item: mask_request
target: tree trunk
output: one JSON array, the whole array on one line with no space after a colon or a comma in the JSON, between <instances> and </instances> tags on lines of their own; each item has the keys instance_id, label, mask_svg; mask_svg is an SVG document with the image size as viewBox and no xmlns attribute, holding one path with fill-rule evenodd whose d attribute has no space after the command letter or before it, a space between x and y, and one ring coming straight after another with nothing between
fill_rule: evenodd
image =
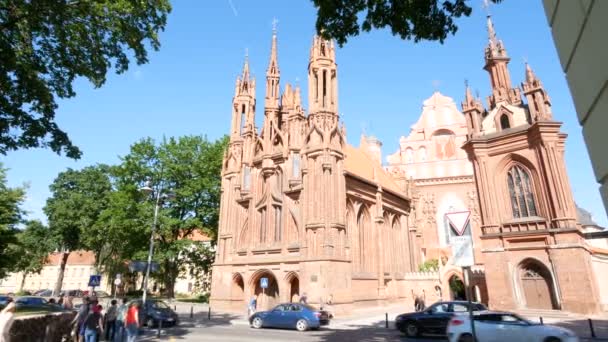
<instances>
[{"instance_id":1,"label":"tree trunk","mask_svg":"<svg viewBox=\"0 0 608 342\"><path fill-rule=\"evenodd\" d=\"M164 278L164 282L166 295L169 298L173 298L175 297L174 293L174 289L177 276L177 266L176 264L169 261L167 261L165 265L166 274Z\"/></svg>"},{"instance_id":2,"label":"tree trunk","mask_svg":"<svg viewBox=\"0 0 608 342\"><path fill-rule=\"evenodd\" d=\"M58 274L57 279L53 293L53 296L58 296L60 293L62 289L62 285L64 276L64 273L68 258L70 254L70 252L63 252Z\"/></svg>"},{"instance_id":3,"label":"tree trunk","mask_svg":"<svg viewBox=\"0 0 608 342\"><path fill-rule=\"evenodd\" d=\"M22 280L20 284L19 291L17 292L23 292L23 291L25 284L28 273L29 272L23 272L23 276Z\"/></svg>"}]
</instances>

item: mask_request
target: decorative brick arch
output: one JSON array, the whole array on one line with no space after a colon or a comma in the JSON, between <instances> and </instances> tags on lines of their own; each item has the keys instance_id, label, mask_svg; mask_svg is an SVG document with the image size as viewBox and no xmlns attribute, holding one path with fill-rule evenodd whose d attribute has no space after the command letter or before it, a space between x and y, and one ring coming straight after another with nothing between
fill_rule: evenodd
<instances>
[{"instance_id":1,"label":"decorative brick arch","mask_svg":"<svg viewBox=\"0 0 608 342\"><path fill-rule=\"evenodd\" d=\"M259 269L251 274L249 279L248 286L252 295L257 297L258 310L266 310L272 308L280 302L281 285L278 278L276 276L270 269ZM265 277L268 278L268 289L261 289L260 280Z\"/></svg>"},{"instance_id":2,"label":"decorative brick arch","mask_svg":"<svg viewBox=\"0 0 608 342\"><path fill-rule=\"evenodd\" d=\"M294 271L290 271L285 275L283 280L284 284L283 288L287 290L284 291L285 295L284 301L289 302L295 302L299 301L300 293L300 278L298 274Z\"/></svg>"}]
</instances>

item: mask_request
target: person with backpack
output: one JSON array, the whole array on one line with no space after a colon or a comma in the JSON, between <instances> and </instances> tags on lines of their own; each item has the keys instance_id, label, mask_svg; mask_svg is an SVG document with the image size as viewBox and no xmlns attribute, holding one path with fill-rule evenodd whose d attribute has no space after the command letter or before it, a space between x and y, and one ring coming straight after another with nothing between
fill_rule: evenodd
<instances>
[{"instance_id":1,"label":"person with backpack","mask_svg":"<svg viewBox=\"0 0 608 342\"><path fill-rule=\"evenodd\" d=\"M99 340L99 336L103 335L104 331L103 325L102 306L100 305L93 305L91 311L88 315L84 323L85 329L85 342L96 342Z\"/></svg>"}]
</instances>

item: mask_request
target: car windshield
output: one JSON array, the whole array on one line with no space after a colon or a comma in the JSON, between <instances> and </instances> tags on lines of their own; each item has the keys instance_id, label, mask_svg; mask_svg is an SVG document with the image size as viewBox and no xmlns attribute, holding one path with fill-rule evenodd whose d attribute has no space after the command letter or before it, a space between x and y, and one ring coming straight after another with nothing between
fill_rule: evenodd
<instances>
[{"instance_id":1,"label":"car windshield","mask_svg":"<svg viewBox=\"0 0 608 342\"><path fill-rule=\"evenodd\" d=\"M23 297L25 298L21 298L17 299L16 303L18 303L28 305L42 305L47 303L47 302L44 298L32 297Z\"/></svg>"},{"instance_id":2,"label":"car windshield","mask_svg":"<svg viewBox=\"0 0 608 342\"><path fill-rule=\"evenodd\" d=\"M161 301L152 301L151 304L152 308L157 309L168 309L170 308L165 302Z\"/></svg>"}]
</instances>

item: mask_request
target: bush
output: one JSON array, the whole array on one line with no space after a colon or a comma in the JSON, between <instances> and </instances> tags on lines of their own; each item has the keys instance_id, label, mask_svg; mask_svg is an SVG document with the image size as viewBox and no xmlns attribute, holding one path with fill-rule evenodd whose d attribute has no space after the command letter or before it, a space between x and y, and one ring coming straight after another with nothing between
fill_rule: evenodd
<instances>
[{"instance_id":1,"label":"bush","mask_svg":"<svg viewBox=\"0 0 608 342\"><path fill-rule=\"evenodd\" d=\"M178 298L177 300L181 302L196 303L208 303L209 301L209 294L207 293L205 294L199 295L195 297L187 298Z\"/></svg>"},{"instance_id":2,"label":"bush","mask_svg":"<svg viewBox=\"0 0 608 342\"><path fill-rule=\"evenodd\" d=\"M424 263L419 266L419 271L422 272L431 272L438 271L439 267L439 260L437 259L431 259L424 262Z\"/></svg>"}]
</instances>

